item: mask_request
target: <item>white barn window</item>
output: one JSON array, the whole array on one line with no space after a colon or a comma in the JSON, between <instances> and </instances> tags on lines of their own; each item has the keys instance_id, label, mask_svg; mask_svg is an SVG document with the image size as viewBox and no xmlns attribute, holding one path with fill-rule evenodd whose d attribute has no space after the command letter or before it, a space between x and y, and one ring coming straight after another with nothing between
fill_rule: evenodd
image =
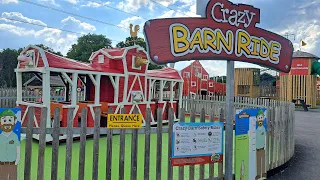
<instances>
[{"instance_id":1,"label":"white barn window","mask_svg":"<svg viewBox=\"0 0 320 180\"><path fill-rule=\"evenodd\" d=\"M194 81L192 81L191 84L191 86L196 86L196 82Z\"/></svg>"},{"instance_id":2,"label":"white barn window","mask_svg":"<svg viewBox=\"0 0 320 180\"><path fill-rule=\"evenodd\" d=\"M184 72L184 77L186 78L190 78L190 72Z\"/></svg>"},{"instance_id":3,"label":"white barn window","mask_svg":"<svg viewBox=\"0 0 320 180\"><path fill-rule=\"evenodd\" d=\"M104 55L99 55L98 58L98 63L100 63L100 64L104 63Z\"/></svg>"},{"instance_id":4,"label":"white barn window","mask_svg":"<svg viewBox=\"0 0 320 180\"><path fill-rule=\"evenodd\" d=\"M204 79L208 80L206 79L208 79L208 75L204 75L203 78Z\"/></svg>"},{"instance_id":5,"label":"white barn window","mask_svg":"<svg viewBox=\"0 0 320 180\"><path fill-rule=\"evenodd\" d=\"M213 87L213 82L209 82L209 87Z\"/></svg>"}]
</instances>

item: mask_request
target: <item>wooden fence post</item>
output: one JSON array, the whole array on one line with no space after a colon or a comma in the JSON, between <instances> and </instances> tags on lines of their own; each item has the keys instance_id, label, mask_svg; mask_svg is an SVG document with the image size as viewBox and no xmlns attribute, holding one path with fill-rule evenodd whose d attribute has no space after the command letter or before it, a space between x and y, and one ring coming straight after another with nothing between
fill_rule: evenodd
<instances>
[{"instance_id":1,"label":"wooden fence post","mask_svg":"<svg viewBox=\"0 0 320 180\"><path fill-rule=\"evenodd\" d=\"M58 157L59 148L59 144L60 126L60 109L58 108L56 108L54 112L54 120L53 124L52 139L53 137L52 144L52 157L51 174L51 180L57 180L58 167L58 163L59 155Z\"/></svg>"},{"instance_id":2,"label":"wooden fence post","mask_svg":"<svg viewBox=\"0 0 320 180\"><path fill-rule=\"evenodd\" d=\"M151 135L150 129L151 111L151 109L149 108L147 108L147 114L145 124L145 148L144 171L144 178L145 180L149 180L150 176L150 133Z\"/></svg>"},{"instance_id":3,"label":"wooden fence post","mask_svg":"<svg viewBox=\"0 0 320 180\"><path fill-rule=\"evenodd\" d=\"M80 144L79 161L79 166L78 179L80 180L84 180L85 170L85 159L86 143L87 125L87 108L83 108L81 115L81 123L80 140Z\"/></svg>"},{"instance_id":4,"label":"wooden fence post","mask_svg":"<svg viewBox=\"0 0 320 180\"><path fill-rule=\"evenodd\" d=\"M100 107L96 107L95 109L94 130L94 136L93 153L93 162L92 179L94 180L98 180L98 174L99 166L98 168L99 156L99 147L100 129L100 125L101 111Z\"/></svg>"},{"instance_id":5,"label":"wooden fence post","mask_svg":"<svg viewBox=\"0 0 320 180\"><path fill-rule=\"evenodd\" d=\"M34 112L34 107L29 107L28 114L27 130L26 135L26 139L25 156L25 160L24 179L26 180L30 180L31 178L31 172L32 148L33 130Z\"/></svg>"},{"instance_id":6,"label":"wooden fence post","mask_svg":"<svg viewBox=\"0 0 320 180\"><path fill-rule=\"evenodd\" d=\"M40 128L39 143L38 160L38 171L37 178L38 180L42 180L44 177L44 162L46 142L46 133L47 115L47 108L42 108L40 124Z\"/></svg>"},{"instance_id":7,"label":"wooden fence post","mask_svg":"<svg viewBox=\"0 0 320 180\"><path fill-rule=\"evenodd\" d=\"M110 128L108 128L107 131L107 149L106 166L106 178L107 180L111 180L112 178L112 140L113 130ZM108 108L108 114L112 114L113 113L113 109L112 108Z\"/></svg>"}]
</instances>

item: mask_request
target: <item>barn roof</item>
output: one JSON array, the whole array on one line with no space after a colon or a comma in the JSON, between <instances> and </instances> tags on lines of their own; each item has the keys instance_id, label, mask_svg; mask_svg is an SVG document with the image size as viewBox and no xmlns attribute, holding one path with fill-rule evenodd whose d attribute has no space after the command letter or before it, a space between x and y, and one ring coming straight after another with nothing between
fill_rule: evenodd
<instances>
[{"instance_id":1,"label":"barn roof","mask_svg":"<svg viewBox=\"0 0 320 180\"><path fill-rule=\"evenodd\" d=\"M122 73L121 71L108 68L108 69L103 68L99 67L92 67L91 64L74 60L56 55L46 51L45 52L49 67L56 68L68 69L77 70L90 71L94 71L110 73Z\"/></svg>"},{"instance_id":2,"label":"barn roof","mask_svg":"<svg viewBox=\"0 0 320 180\"><path fill-rule=\"evenodd\" d=\"M158 78L162 78L171 79L182 80L182 79L178 71L172 68L165 68L161 69L153 70L148 70L147 73L148 76Z\"/></svg>"},{"instance_id":3,"label":"barn roof","mask_svg":"<svg viewBox=\"0 0 320 180\"><path fill-rule=\"evenodd\" d=\"M312 53L304 52L299 50L295 52L293 52L293 58L309 58L316 59L320 59L320 58L315 55L311 54Z\"/></svg>"}]
</instances>

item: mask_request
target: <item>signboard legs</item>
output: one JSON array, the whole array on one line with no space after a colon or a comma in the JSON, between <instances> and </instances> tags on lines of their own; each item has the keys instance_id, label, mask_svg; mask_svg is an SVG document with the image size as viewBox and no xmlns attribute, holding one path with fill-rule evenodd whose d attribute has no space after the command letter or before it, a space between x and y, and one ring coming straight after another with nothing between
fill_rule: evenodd
<instances>
[{"instance_id":1,"label":"signboard legs","mask_svg":"<svg viewBox=\"0 0 320 180\"><path fill-rule=\"evenodd\" d=\"M234 111L233 113L234 107L234 61L227 61L227 67L226 96L226 119L225 148L225 179L227 180L231 180L233 179L233 175L232 171L233 167L232 168L233 156L233 123Z\"/></svg>"}]
</instances>

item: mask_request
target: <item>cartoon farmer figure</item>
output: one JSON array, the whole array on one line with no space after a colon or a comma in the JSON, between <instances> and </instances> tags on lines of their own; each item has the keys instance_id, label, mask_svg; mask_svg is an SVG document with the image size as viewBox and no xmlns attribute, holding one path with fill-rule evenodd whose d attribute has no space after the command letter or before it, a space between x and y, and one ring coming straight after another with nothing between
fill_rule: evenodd
<instances>
[{"instance_id":1,"label":"cartoon farmer figure","mask_svg":"<svg viewBox=\"0 0 320 180\"><path fill-rule=\"evenodd\" d=\"M257 169L257 173L256 180L261 178L261 171L262 173L262 177L265 178L266 178L265 165L265 146L266 130L263 124L265 118L264 111L260 109L258 112L258 114L256 116L257 120L257 124L258 126L256 130L256 151Z\"/></svg>"},{"instance_id":2,"label":"cartoon farmer figure","mask_svg":"<svg viewBox=\"0 0 320 180\"><path fill-rule=\"evenodd\" d=\"M20 158L20 142L16 133L13 132L14 127L17 120L17 118L15 114L12 110L8 109L6 109L0 113L0 130L1 128L2 132L0 135L0 179L3 180L16 180L17 178L17 166L19 162Z\"/></svg>"}]
</instances>

